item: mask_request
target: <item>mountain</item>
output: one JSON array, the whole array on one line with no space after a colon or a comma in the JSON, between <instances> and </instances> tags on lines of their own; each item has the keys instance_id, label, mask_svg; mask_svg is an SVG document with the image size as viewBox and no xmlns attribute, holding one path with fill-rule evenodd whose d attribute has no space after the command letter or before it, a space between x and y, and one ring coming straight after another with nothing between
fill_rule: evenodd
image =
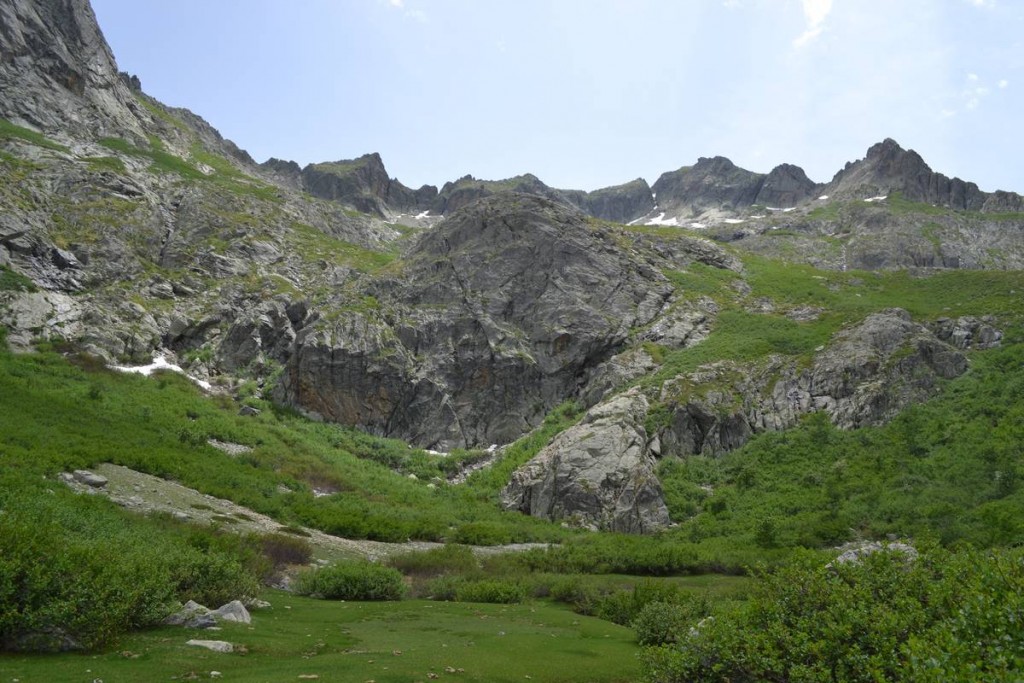
<instances>
[{"instance_id":1,"label":"mountain","mask_svg":"<svg viewBox=\"0 0 1024 683\"><path fill-rule=\"evenodd\" d=\"M667 523L652 473L659 458L721 455L761 433L791 429L808 413L821 412L842 429L884 424L965 372L970 351L1000 342L1006 300L976 293L998 281L996 272L934 275L934 271L1024 269L1024 218L1019 194L982 192L973 184L934 173L917 154L886 139L822 186L788 163L758 174L717 156L661 175L652 187L643 179L591 192L551 188L531 173L496 182L465 177L415 191L390 177L379 154L305 166L273 158L260 164L194 113L164 105L142 92L140 79L120 74L86 1L2 1L0 127L0 266L3 270L0 319L12 347L65 343L108 364L145 363L156 353L173 353L189 373L236 393L253 382L263 396L312 416L439 450L507 444L543 425L547 416L570 401L608 436L590 450L584 429L550 450L506 494L505 506L547 516L573 516L596 528L648 531ZM579 465L581 451L607 464L592 498L556 479ZM974 296L965 303L940 290L924 303L900 283L905 268L928 269L920 291L939 281ZM636 444L629 463L616 461L618 445ZM625 479L648 482L637 489L619 486ZM643 394L622 404L624 390Z\"/></svg>"}]
</instances>

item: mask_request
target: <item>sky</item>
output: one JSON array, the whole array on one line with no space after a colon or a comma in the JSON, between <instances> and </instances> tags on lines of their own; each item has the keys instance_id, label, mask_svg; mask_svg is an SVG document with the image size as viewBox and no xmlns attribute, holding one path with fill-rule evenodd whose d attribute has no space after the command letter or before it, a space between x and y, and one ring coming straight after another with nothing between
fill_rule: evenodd
<instances>
[{"instance_id":1,"label":"sky","mask_svg":"<svg viewBox=\"0 0 1024 683\"><path fill-rule=\"evenodd\" d=\"M390 175L410 186L439 185L467 174L488 180L531 172L552 187L592 190L642 177L653 183L661 173L694 163L699 157L722 155L748 170L767 172L780 163L797 163L814 181L827 182L847 162L862 158L869 146L888 137L921 154L934 170L978 183L982 190L1024 190L1024 0L172 0L91 0L121 70L140 76L144 91L169 105L190 108L260 161L274 156L304 164L380 152Z\"/></svg>"}]
</instances>

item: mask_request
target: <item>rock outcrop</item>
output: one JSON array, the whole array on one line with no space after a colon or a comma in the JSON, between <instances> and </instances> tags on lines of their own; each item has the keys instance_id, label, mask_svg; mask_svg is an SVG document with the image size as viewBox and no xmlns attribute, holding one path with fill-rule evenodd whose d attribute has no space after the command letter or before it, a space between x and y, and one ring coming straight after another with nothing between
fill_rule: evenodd
<instances>
[{"instance_id":1,"label":"rock outcrop","mask_svg":"<svg viewBox=\"0 0 1024 683\"><path fill-rule=\"evenodd\" d=\"M758 369L744 368L725 363L707 367L665 386L666 396L681 390L687 397L676 402L668 424L659 432L663 452L668 455L717 454L739 448L756 432L781 430L795 425L802 416L812 412L826 412L835 425L844 429L881 424L895 417L903 408L931 397L939 390L940 380L956 378L967 369L967 358L958 350L924 326L913 322L906 310L892 309L871 315L857 325L839 333L829 345L816 355L810 367L802 369L788 363L772 362ZM962 341L972 334L988 343L998 343L997 331L963 322L940 328L976 331L958 336Z\"/></svg>"},{"instance_id":2,"label":"rock outcrop","mask_svg":"<svg viewBox=\"0 0 1024 683\"><path fill-rule=\"evenodd\" d=\"M587 528L630 533L648 533L667 527L669 519L660 484L654 472L655 460L648 447L648 436L643 425L649 403L640 392L635 390L616 397L591 409L579 424L560 434L536 456L512 475L510 482L501 494L503 508Z\"/></svg>"},{"instance_id":3,"label":"rock outcrop","mask_svg":"<svg viewBox=\"0 0 1024 683\"><path fill-rule=\"evenodd\" d=\"M637 254L619 247L613 234L591 227L582 214L553 201L522 194L497 194L466 207L427 232L407 257L402 274L368 283L362 305L299 331L277 398L330 419L441 449L508 442L540 423L547 410L580 392L588 371L622 349L632 327L648 323L660 312L672 289L665 277Z\"/></svg>"}]
</instances>

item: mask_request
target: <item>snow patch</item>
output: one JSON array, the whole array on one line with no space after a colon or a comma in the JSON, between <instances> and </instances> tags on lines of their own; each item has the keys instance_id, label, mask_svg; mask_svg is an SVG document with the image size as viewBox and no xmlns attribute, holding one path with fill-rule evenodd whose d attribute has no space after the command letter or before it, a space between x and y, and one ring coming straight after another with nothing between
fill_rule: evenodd
<instances>
[{"instance_id":1,"label":"snow patch","mask_svg":"<svg viewBox=\"0 0 1024 683\"><path fill-rule=\"evenodd\" d=\"M788 213L794 211L796 207L781 208L775 207L766 207L768 211L773 212L779 212Z\"/></svg>"},{"instance_id":2,"label":"snow patch","mask_svg":"<svg viewBox=\"0 0 1024 683\"><path fill-rule=\"evenodd\" d=\"M760 215L752 215L751 218L754 219L762 219L766 218L766 215L762 214L758 214Z\"/></svg>"},{"instance_id":3,"label":"snow patch","mask_svg":"<svg viewBox=\"0 0 1024 683\"><path fill-rule=\"evenodd\" d=\"M823 195L819 197L818 196L818 200L827 200L829 199L829 195Z\"/></svg>"},{"instance_id":4,"label":"snow patch","mask_svg":"<svg viewBox=\"0 0 1024 683\"><path fill-rule=\"evenodd\" d=\"M419 220L427 218L430 216L429 210L421 212L414 217L415 219Z\"/></svg>"},{"instance_id":5,"label":"snow patch","mask_svg":"<svg viewBox=\"0 0 1024 683\"><path fill-rule=\"evenodd\" d=\"M741 224L745 222L746 221L742 219L738 219L728 218L723 220L725 221L724 222L728 224Z\"/></svg>"},{"instance_id":6,"label":"snow patch","mask_svg":"<svg viewBox=\"0 0 1024 683\"><path fill-rule=\"evenodd\" d=\"M142 366L111 366L113 370L120 372L129 373L141 374L145 376L150 376L156 371L161 370L165 370L178 373L183 375L205 390L210 391L213 387L209 382L190 376L179 366L168 362L164 356L157 356L152 363Z\"/></svg>"},{"instance_id":7,"label":"snow patch","mask_svg":"<svg viewBox=\"0 0 1024 683\"><path fill-rule=\"evenodd\" d=\"M679 227L679 223L675 217L665 219L665 212L661 212L656 218L647 221L647 225L670 226Z\"/></svg>"},{"instance_id":8,"label":"snow patch","mask_svg":"<svg viewBox=\"0 0 1024 683\"><path fill-rule=\"evenodd\" d=\"M866 203L871 203L879 201L883 201L887 199L887 195L883 195L864 199L863 201L868 202Z\"/></svg>"},{"instance_id":9,"label":"snow patch","mask_svg":"<svg viewBox=\"0 0 1024 683\"><path fill-rule=\"evenodd\" d=\"M691 222L690 225L691 228L702 229L706 228L707 226L706 224L698 222Z\"/></svg>"}]
</instances>

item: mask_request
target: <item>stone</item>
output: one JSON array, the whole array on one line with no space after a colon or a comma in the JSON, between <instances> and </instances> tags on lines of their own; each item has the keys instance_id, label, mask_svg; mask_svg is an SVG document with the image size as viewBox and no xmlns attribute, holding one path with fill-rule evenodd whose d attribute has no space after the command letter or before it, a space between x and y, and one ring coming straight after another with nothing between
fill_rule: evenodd
<instances>
[{"instance_id":1,"label":"stone","mask_svg":"<svg viewBox=\"0 0 1024 683\"><path fill-rule=\"evenodd\" d=\"M251 623L251 617L248 611L241 601L234 600L218 608L211 613L215 618L221 621L237 622L247 624Z\"/></svg>"},{"instance_id":2,"label":"stone","mask_svg":"<svg viewBox=\"0 0 1024 683\"><path fill-rule=\"evenodd\" d=\"M636 390L631 390L591 409L579 424L562 433L525 465L514 472L509 483L501 493L502 506L507 510L517 510L534 516L596 529L629 533L649 533L667 527L670 521L660 485L654 471L655 461L647 446L648 440L644 422L649 405L643 394Z\"/></svg>"},{"instance_id":3,"label":"stone","mask_svg":"<svg viewBox=\"0 0 1024 683\"><path fill-rule=\"evenodd\" d=\"M107 478L101 475L85 470L75 470L72 474L75 481L93 488L102 488L106 486L108 482Z\"/></svg>"},{"instance_id":4,"label":"stone","mask_svg":"<svg viewBox=\"0 0 1024 683\"><path fill-rule=\"evenodd\" d=\"M217 640L206 640L192 639L186 642L186 645L200 647L219 653L232 653L235 647L229 642Z\"/></svg>"},{"instance_id":5,"label":"stone","mask_svg":"<svg viewBox=\"0 0 1024 683\"><path fill-rule=\"evenodd\" d=\"M867 541L849 543L839 547L840 553L833 562L829 563L828 567L845 564L859 564L863 558L880 552L895 553L901 554L907 563L915 561L919 555L918 551L911 545L901 542L889 542Z\"/></svg>"},{"instance_id":6,"label":"stone","mask_svg":"<svg viewBox=\"0 0 1024 683\"><path fill-rule=\"evenodd\" d=\"M189 600L180 610L166 617L162 622L166 625L179 625L187 628L206 629L216 626L216 621L210 610L204 606L193 601Z\"/></svg>"},{"instance_id":7,"label":"stone","mask_svg":"<svg viewBox=\"0 0 1024 683\"><path fill-rule=\"evenodd\" d=\"M244 405L238 410L238 415L243 416L256 416L261 414L261 410L248 405Z\"/></svg>"}]
</instances>

